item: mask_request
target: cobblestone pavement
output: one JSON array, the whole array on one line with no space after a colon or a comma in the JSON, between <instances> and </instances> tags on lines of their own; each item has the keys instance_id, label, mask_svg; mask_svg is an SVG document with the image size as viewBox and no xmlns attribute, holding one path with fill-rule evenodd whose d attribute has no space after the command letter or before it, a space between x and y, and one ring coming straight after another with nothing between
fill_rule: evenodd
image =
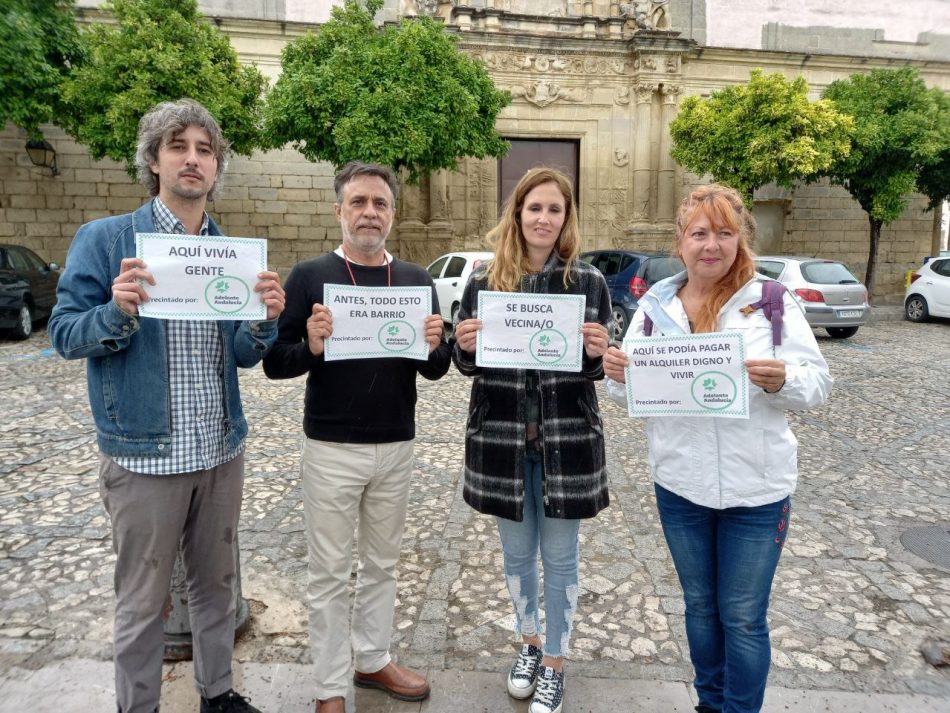
<instances>
[{"instance_id":1,"label":"cobblestone pavement","mask_svg":"<svg viewBox=\"0 0 950 713\"><path fill-rule=\"evenodd\" d=\"M950 574L905 550L898 537L910 527L950 523L946 435L950 429L950 323L879 322L865 327L849 341L818 337L836 381L832 398L824 408L791 416L800 444L800 479L790 535L778 570L770 615L774 648L771 684L793 688L950 696L950 672L929 666L917 650L928 637L950 638ZM113 557L108 523L97 492L97 459L82 362L65 362L53 353L42 329L27 342L0 341L0 483L0 674L13 668L34 669L67 659L107 660L110 655ZM453 370L441 382L420 382L416 467L401 565L393 647L401 662L435 670L502 671L515 651L499 546L492 520L472 512L461 499L460 478L468 382ZM689 681L680 590L661 534L647 470L642 422L630 419L601 393L611 476L611 507L582 526L582 588L569 667L574 674L601 678ZM308 657L304 594L306 557L298 476L303 379L270 383L259 368L243 373L241 386L251 430L247 451L247 478L240 536L243 590L253 609L253 623L235 651L240 662L305 663Z\"/></svg>"}]
</instances>

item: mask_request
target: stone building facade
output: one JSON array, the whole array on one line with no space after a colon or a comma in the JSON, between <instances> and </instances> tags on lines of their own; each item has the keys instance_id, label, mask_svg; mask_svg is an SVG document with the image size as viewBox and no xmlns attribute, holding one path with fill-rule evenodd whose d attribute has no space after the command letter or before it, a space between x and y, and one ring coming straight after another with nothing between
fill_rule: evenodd
<instances>
[{"instance_id":1,"label":"stone building facade","mask_svg":"<svg viewBox=\"0 0 950 713\"><path fill-rule=\"evenodd\" d=\"M872 67L918 66L928 85L950 89L950 38L931 29L950 26L950 3L927 0L929 15L874 15L879 0L841 0L838 14L825 13L837 26L801 25L820 4L804 0L786 15L776 14L775 4L751 0L672 0L648 2L605 0L388 0L380 17L386 21L413 14L437 15L458 35L461 49L483 62L499 87L510 90L514 99L496 122L502 135L524 146L537 142L541 157L552 139L573 152L582 232L588 247L668 248L672 240L672 220L676 205L690 186L703 180L678 168L670 159L668 126L683 96L705 95L727 84L745 82L754 68L805 76L815 97L832 81ZM23 133L9 126L0 133L0 241L28 244L49 259L62 262L78 225L96 217L136 208L146 194L115 162L91 160L84 150L52 126L45 133L57 151L60 176L31 165L23 149ZM294 263L335 247L340 237L333 214L332 166L308 162L290 149L233 158L213 214L229 234L269 238L270 263L285 273ZM484 236L497 218L505 169L504 160L464 160L456 172L441 172L403 191L391 247L400 257L423 264L451 249L485 249ZM755 211L760 224L759 252L816 255L841 259L862 277L868 253L868 218L843 189L819 183L789 191L768 186L755 194ZM270 79L278 76L281 47L327 17L327 3L269 2L256 4L211 0L200 5L230 37L243 62L254 62ZM878 266L877 299L900 299L904 273L933 251L934 216L917 197L901 219L884 228ZM82 18L97 19L99 13L80 0Z\"/></svg>"}]
</instances>

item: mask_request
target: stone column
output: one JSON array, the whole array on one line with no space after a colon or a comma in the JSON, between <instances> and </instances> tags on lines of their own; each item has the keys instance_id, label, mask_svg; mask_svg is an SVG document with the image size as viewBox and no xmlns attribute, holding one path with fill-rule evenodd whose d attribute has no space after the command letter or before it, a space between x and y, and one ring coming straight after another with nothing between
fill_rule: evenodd
<instances>
[{"instance_id":1,"label":"stone column","mask_svg":"<svg viewBox=\"0 0 950 713\"><path fill-rule=\"evenodd\" d=\"M651 135L652 131L651 118L653 95L657 88L657 84L641 83L634 87L636 98L636 130L633 181L633 206L632 215L634 224L650 223L650 187L652 174L651 159Z\"/></svg>"},{"instance_id":2,"label":"stone column","mask_svg":"<svg viewBox=\"0 0 950 713\"><path fill-rule=\"evenodd\" d=\"M660 131L660 143L659 147L656 216L657 222L666 225L672 225L675 217L675 163L670 155L671 141L669 126L676 113L677 98L682 89L680 85L664 85L662 89L662 117Z\"/></svg>"},{"instance_id":3,"label":"stone column","mask_svg":"<svg viewBox=\"0 0 950 713\"><path fill-rule=\"evenodd\" d=\"M429 174L429 221L427 225L427 236L425 248L426 253L424 264L444 253L451 251L454 229L448 197L447 178L447 171L442 170Z\"/></svg>"}]
</instances>

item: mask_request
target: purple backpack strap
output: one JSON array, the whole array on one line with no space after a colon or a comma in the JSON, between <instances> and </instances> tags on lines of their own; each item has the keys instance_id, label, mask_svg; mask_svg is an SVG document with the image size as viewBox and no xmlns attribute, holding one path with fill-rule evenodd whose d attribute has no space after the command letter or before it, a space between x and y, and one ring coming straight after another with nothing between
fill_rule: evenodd
<instances>
[{"instance_id":1,"label":"purple backpack strap","mask_svg":"<svg viewBox=\"0 0 950 713\"><path fill-rule=\"evenodd\" d=\"M762 286L762 296L761 300L750 305L754 309L762 309L765 317L771 322L773 346L779 346L782 342L781 334L784 312L784 294L787 288L779 282L774 280L765 280Z\"/></svg>"},{"instance_id":2,"label":"purple backpack strap","mask_svg":"<svg viewBox=\"0 0 950 713\"><path fill-rule=\"evenodd\" d=\"M784 294L787 288L781 283L774 280L767 280L763 282L761 300L750 305L754 309L762 309L764 314L771 324L773 346L779 346L782 342L781 334L784 312ZM643 334L648 337L652 335L654 324L649 315L644 315Z\"/></svg>"}]
</instances>

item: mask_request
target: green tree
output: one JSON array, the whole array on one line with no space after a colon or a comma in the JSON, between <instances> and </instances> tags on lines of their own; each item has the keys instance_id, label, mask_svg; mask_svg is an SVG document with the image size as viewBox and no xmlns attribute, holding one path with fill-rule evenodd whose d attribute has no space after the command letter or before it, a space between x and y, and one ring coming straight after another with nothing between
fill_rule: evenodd
<instances>
[{"instance_id":1,"label":"green tree","mask_svg":"<svg viewBox=\"0 0 950 713\"><path fill-rule=\"evenodd\" d=\"M74 0L5 0L0 15L0 128L8 121L25 130L33 140L43 137L39 126L57 119L59 115L60 84L70 68L81 61L81 47L72 9Z\"/></svg>"},{"instance_id":2,"label":"green tree","mask_svg":"<svg viewBox=\"0 0 950 713\"><path fill-rule=\"evenodd\" d=\"M693 96L684 99L677 117L669 124L672 143L671 155L676 162L698 175L711 174L716 181L734 187L750 204L754 189L771 182L788 188L828 169L834 161L848 154L852 120L837 111L828 101L809 101L807 82L800 76L791 82L781 73L766 75L760 70L753 70L748 84L727 87L714 92L706 99Z\"/></svg>"},{"instance_id":3,"label":"green tree","mask_svg":"<svg viewBox=\"0 0 950 713\"><path fill-rule=\"evenodd\" d=\"M494 130L497 113L510 101L509 93L496 90L484 67L456 49L456 39L430 18L404 19L396 27L376 28L372 20L383 0L368 0L364 10L356 0L347 0L342 7L334 7L331 19L314 35L309 33L286 46L281 56L282 73L269 95L265 110L264 134L269 145L277 148L291 142L309 161L327 160L338 168L351 160L371 161L408 170L410 181L437 169L455 168L458 157L504 156L509 146Z\"/></svg>"},{"instance_id":4,"label":"green tree","mask_svg":"<svg viewBox=\"0 0 950 713\"><path fill-rule=\"evenodd\" d=\"M833 184L844 186L867 214L870 225L869 253L865 281L868 292L873 294L876 264L882 227L901 216L922 179L921 190L930 191L932 186L944 185L935 192L946 194L945 178L939 178L939 165L949 146L950 120L945 99L926 87L915 68L908 67L896 70L875 69L866 74L857 74L831 83L822 95L834 103L839 110L855 117L855 127L850 155L836 163L828 173Z\"/></svg>"},{"instance_id":5,"label":"green tree","mask_svg":"<svg viewBox=\"0 0 950 713\"><path fill-rule=\"evenodd\" d=\"M932 88L930 92L934 107L935 115L944 119L938 123L937 131L943 134L943 138L937 141L942 145L942 150L937 153L934 161L922 166L917 179L917 191L929 198L929 209L937 208L943 201L950 199L950 96L940 89Z\"/></svg>"},{"instance_id":6,"label":"green tree","mask_svg":"<svg viewBox=\"0 0 950 713\"><path fill-rule=\"evenodd\" d=\"M108 157L124 163L133 176L138 123L142 115L159 102L189 97L203 104L215 116L235 152L248 156L259 144L261 98L266 82L256 67L241 67L228 38L198 13L196 0L113 0L104 7L116 18L117 24L95 23L83 36L87 49L87 62L70 74L63 87L66 112L63 123L68 133L87 147L94 158Z\"/></svg>"}]
</instances>

